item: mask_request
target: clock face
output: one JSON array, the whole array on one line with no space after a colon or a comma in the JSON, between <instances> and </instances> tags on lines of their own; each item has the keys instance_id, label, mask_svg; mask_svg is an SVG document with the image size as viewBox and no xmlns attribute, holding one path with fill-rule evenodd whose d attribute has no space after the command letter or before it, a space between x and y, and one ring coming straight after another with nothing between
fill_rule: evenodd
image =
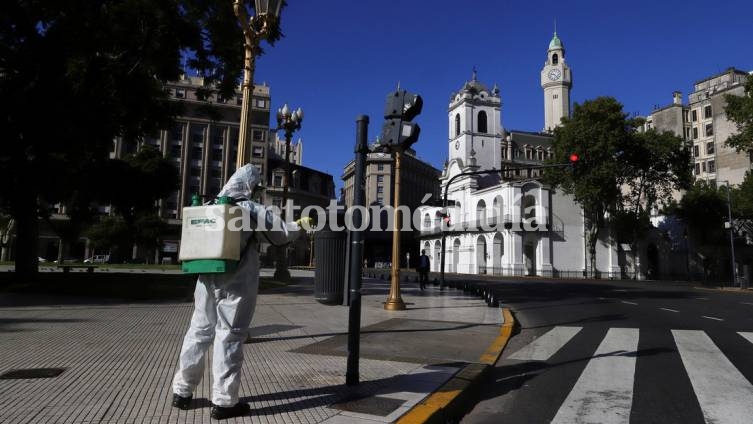
<instances>
[{"instance_id":1,"label":"clock face","mask_svg":"<svg viewBox=\"0 0 753 424\"><path fill-rule=\"evenodd\" d=\"M457 150L459 149L459 141L456 141L455 144L456 151Z\"/></svg>"},{"instance_id":2,"label":"clock face","mask_svg":"<svg viewBox=\"0 0 753 424\"><path fill-rule=\"evenodd\" d=\"M559 80L561 76L561 72L560 69L554 68L556 69L551 69L548 73L548 78L553 81L555 81Z\"/></svg>"}]
</instances>

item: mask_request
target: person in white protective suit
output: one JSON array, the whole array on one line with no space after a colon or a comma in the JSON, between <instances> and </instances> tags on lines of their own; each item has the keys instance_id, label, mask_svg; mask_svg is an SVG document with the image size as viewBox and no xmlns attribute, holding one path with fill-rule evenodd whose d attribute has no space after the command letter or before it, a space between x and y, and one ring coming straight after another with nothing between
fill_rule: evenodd
<instances>
[{"instance_id":1,"label":"person in white protective suit","mask_svg":"<svg viewBox=\"0 0 753 424\"><path fill-rule=\"evenodd\" d=\"M179 358L179 367L173 381L173 406L182 409L188 409L195 389L202 377L204 369L204 359L209 347L213 343L211 418L223 419L248 414L251 408L247 403L240 403L238 396L243 358L243 347L255 308L259 281L259 267L258 242L263 240L275 245L284 245L294 240L301 233L297 223L285 223L277 216L262 206L250 200L253 192L261 181L259 171L251 165L245 165L234 173L217 196L231 196L250 218L252 231L245 227L242 236L242 253L237 269L233 272L222 274L201 274L198 278L194 294L195 306L188 331L185 336Z\"/></svg>"}]
</instances>

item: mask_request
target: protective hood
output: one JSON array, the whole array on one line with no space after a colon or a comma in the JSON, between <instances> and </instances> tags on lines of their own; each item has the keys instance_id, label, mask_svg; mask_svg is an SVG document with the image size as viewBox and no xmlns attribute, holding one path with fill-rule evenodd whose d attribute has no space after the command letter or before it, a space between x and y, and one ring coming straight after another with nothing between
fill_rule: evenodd
<instances>
[{"instance_id":1,"label":"protective hood","mask_svg":"<svg viewBox=\"0 0 753 424\"><path fill-rule=\"evenodd\" d=\"M235 171L218 195L218 197L225 196L229 196L235 199L251 199L255 188L262 183L259 171L256 167L250 164L248 164Z\"/></svg>"}]
</instances>

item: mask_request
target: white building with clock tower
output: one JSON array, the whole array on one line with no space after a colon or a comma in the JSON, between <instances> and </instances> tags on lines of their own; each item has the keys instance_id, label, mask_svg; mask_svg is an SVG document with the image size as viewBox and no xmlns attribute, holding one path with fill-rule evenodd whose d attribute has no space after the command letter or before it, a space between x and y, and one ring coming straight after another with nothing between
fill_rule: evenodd
<instances>
[{"instance_id":1,"label":"white building with clock tower","mask_svg":"<svg viewBox=\"0 0 753 424\"><path fill-rule=\"evenodd\" d=\"M544 93L544 103L545 119L544 132L550 132L561 123L561 118L570 116L570 90L572 86L572 74L570 69L565 60L565 52L564 45L555 32L549 46L547 60L544 67L541 72L541 83Z\"/></svg>"},{"instance_id":2,"label":"white building with clock tower","mask_svg":"<svg viewBox=\"0 0 753 424\"><path fill-rule=\"evenodd\" d=\"M545 97L545 132L534 132L511 130L502 125L502 107L501 92L495 83L491 88L478 80L475 69L471 79L451 95L448 107L448 158L439 181L442 190L447 189L447 207L444 211L450 223L443 225L440 212L443 208L436 203L423 205L417 209L421 219L419 245L431 259L431 271L440 271L443 233L445 237L445 272L518 276L526 275L550 277L619 276L621 271L616 243L604 230L596 248L596 269L591 269L584 239L584 222L582 209L570 196L552 189L541 181L538 170L530 168L552 157L552 130L559 125L562 117L570 117L570 92L572 77L570 69L565 63L563 44L555 33L549 45L546 64L541 73L541 83ZM505 170L486 174L468 175L482 170Z\"/></svg>"}]
</instances>

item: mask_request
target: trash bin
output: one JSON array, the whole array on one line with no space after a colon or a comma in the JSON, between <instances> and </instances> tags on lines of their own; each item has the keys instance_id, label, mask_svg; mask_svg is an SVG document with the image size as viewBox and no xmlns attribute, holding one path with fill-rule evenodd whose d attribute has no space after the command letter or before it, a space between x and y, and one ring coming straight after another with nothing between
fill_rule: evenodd
<instances>
[{"instance_id":1,"label":"trash bin","mask_svg":"<svg viewBox=\"0 0 753 424\"><path fill-rule=\"evenodd\" d=\"M318 302L329 305L337 305L342 303L344 294L345 273L346 269L347 230L333 231L326 226L315 233L315 246L316 263L314 279L314 297Z\"/></svg>"}]
</instances>

